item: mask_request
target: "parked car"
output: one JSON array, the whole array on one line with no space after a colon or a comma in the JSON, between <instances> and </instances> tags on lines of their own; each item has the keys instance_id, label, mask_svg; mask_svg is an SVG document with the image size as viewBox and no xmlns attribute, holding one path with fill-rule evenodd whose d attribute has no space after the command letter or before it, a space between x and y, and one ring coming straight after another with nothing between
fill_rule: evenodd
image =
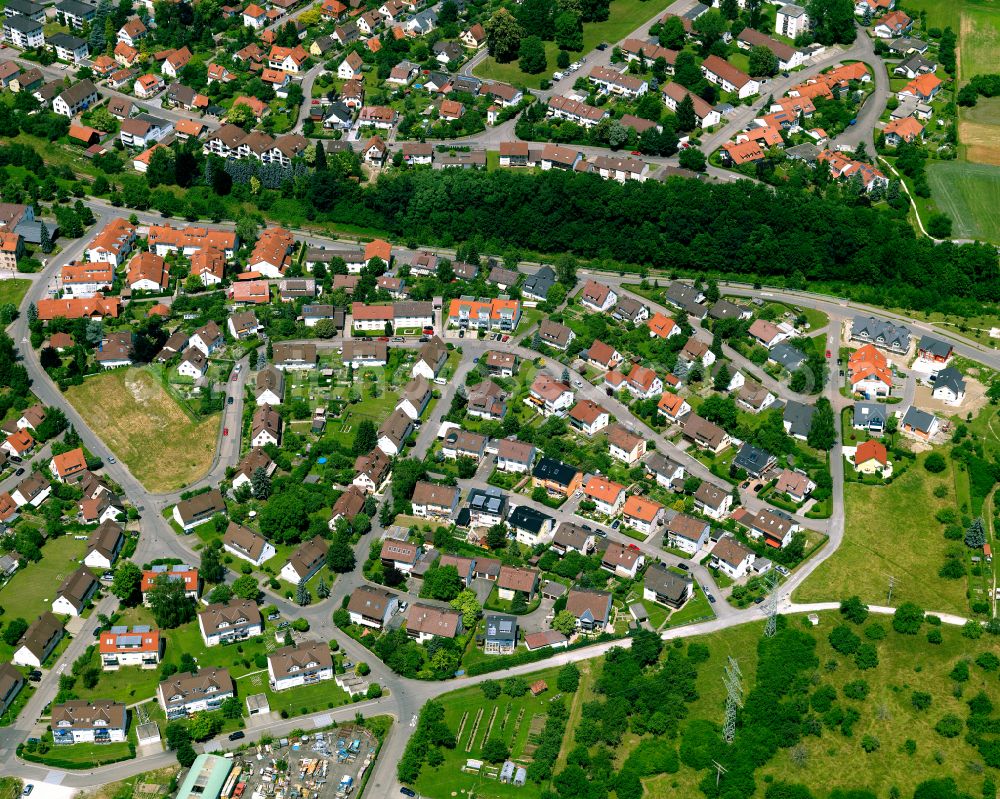
<instances>
[{"instance_id":1,"label":"parked car","mask_svg":"<svg viewBox=\"0 0 1000 799\"><path fill-rule=\"evenodd\" d=\"M400 793L408 797L415 797L416 793L411 789L405 786L400 788Z\"/></svg>"},{"instance_id":2,"label":"parked car","mask_svg":"<svg viewBox=\"0 0 1000 799\"><path fill-rule=\"evenodd\" d=\"M109 456L107 461L111 464L116 464L117 462L115 457L113 456Z\"/></svg>"},{"instance_id":3,"label":"parked car","mask_svg":"<svg viewBox=\"0 0 1000 799\"><path fill-rule=\"evenodd\" d=\"M716 598L711 594L706 594L707 598L708 598L709 602L713 604L716 603Z\"/></svg>"},{"instance_id":4,"label":"parked car","mask_svg":"<svg viewBox=\"0 0 1000 799\"><path fill-rule=\"evenodd\" d=\"M785 567L781 565L777 565L776 570L782 575L786 577L790 575L790 571Z\"/></svg>"},{"instance_id":5,"label":"parked car","mask_svg":"<svg viewBox=\"0 0 1000 799\"><path fill-rule=\"evenodd\" d=\"M229 396L227 400L227 404L230 405L232 405L234 401L234 398L231 396Z\"/></svg>"},{"instance_id":6,"label":"parked car","mask_svg":"<svg viewBox=\"0 0 1000 799\"><path fill-rule=\"evenodd\" d=\"M234 741L239 740L245 738L245 733L239 730L234 732L229 735L229 740Z\"/></svg>"},{"instance_id":7,"label":"parked car","mask_svg":"<svg viewBox=\"0 0 1000 799\"><path fill-rule=\"evenodd\" d=\"M685 571L689 571L690 566L689 568L688 564L682 562L677 564L677 568L678 568Z\"/></svg>"},{"instance_id":8,"label":"parked car","mask_svg":"<svg viewBox=\"0 0 1000 799\"><path fill-rule=\"evenodd\" d=\"M27 783L22 792L22 796L27 797L32 793L34 787L32 783ZM411 795L413 795L411 791Z\"/></svg>"},{"instance_id":9,"label":"parked car","mask_svg":"<svg viewBox=\"0 0 1000 799\"><path fill-rule=\"evenodd\" d=\"M604 51L608 48L608 44L605 42L603 42L598 45L597 45L596 49L600 51Z\"/></svg>"},{"instance_id":10,"label":"parked car","mask_svg":"<svg viewBox=\"0 0 1000 799\"><path fill-rule=\"evenodd\" d=\"M23 474L25 470L23 467L16 469L15 476L19 476Z\"/></svg>"},{"instance_id":11,"label":"parked car","mask_svg":"<svg viewBox=\"0 0 1000 799\"><path fill-rule=\"evenodd\" d=\"M225 427L223 431L223 435L224 437L228 436L228 427Z\"/></svg>"},{"instance_id":12,"label":"parked car","mask_svg":"<svg viewBox=\"0 0 1000 799\"><path fill-rule=\"evenodd\" d=\"M621 523L621 520L615 519L611 525L611 529L616 530L618 529Z\"/></svg>"}]
</instances>

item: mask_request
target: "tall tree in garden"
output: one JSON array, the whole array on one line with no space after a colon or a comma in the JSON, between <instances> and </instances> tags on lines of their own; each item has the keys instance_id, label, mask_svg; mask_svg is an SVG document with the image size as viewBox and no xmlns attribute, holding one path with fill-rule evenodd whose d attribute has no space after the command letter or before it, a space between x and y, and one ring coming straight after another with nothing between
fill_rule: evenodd
<instances>
[{"instance_id":1,"label":"tall tree in garden","mask_svg":"<svg viewBox=\"0 0 1000 799\"><path fill-rule=\"evenodd\" d=\"M748 60L748 72L751 77L768 77L776 74L778 67L778 60L774 53L768 48L764 46L757 45L752 47L749 53Z\"/></svg>"},{"instance_id":2,"label":"tall tree in garden","mask_svg":"<svg viewBox=\"0 0 1000 799\"><path fill-rule=\"evenodd\" d=\"M54 247L48 228L44 222L40 222L39 226L40 244L40 248L41 252L48 254L52 252Z\"/></svg>"},{"instance_id":3,"label":"tall tree in garden","mask_svg":"<svg viewBox=\"0 0 1000 799\"><path fill-rule=\"evenodd\" d=\"M203 549L201 557L201 566L200 570L202 579L210 583L222 583L225 577L225 567L221 560L218 547L210 544Z\"/></svg>"},{"instance_id":4,"label":"tall tree in garden","mask_svg":"<svg viewBox=\"0 0 1000 799\"><path fill-rule=\"evenodd\" d=\"M304 580L298 583L296 591L296 603L300 606L308 605L310 601L310 595Z\"/></svg>"},{"instance_id":5,"label":"tall tree in garden","mask_svg":"<svg viewBox=\"0 0 1000 799\"><path fill-rule=\"evenodd\" d=\"M815 409L807 436L807 442L811 447L825 451L830 451L836 445L836 433L833 408L829 400L825 397L821 397L817 400Z\"/></svg>"},{"instance_id":6,"label":"tall tree in garden","mask_svg":"<svg viewBox=\"0 0 1000 799\"><path fill-rule=\"evenodd\" d=\"M516 10L517 20L523 30L546 41L553 39L555 29L554 18L555 4L550 0L523 0Z\"/></svg>"},{"instance_id":7,"label":"tall tree in garden","mask_svg":"<svg viewBox=\"0 0 1000 799\"><path fill-rule=\"evenodd\" d=\"M257 467L251 475L251 487L253 498L260 500L266 500L270 497L272 488L270 479L264 467Z\"/></svg>"},{"instance_id":8,"label":"tall tree in garden","mask_svg":"<svg viewBox=\"0 0 1000 799\"><path fill-rule=\"evenodd\" d=\"M538 74L545 71L547 67L547 62L543 42L539 36L528 36L521 39L519 50L519 63L520 69L528 74Z\"/></svg>"},{"instance_id":9,"label":"tall tree in garden","mask_svg":"<svg viewBox=\"0 0 1000 799\"><path fill-rule=\"evenodd\" d=\"M27 318L29 325L33 325L38 319L38 312L36 304L33 302L31 302L28 307L27 312ZM44 231L44 222L41 227Z\"/></svg>"},{"instance_id":10,"label":"tall tree in garden","mask_svg":"<svg viewBox=\"0 0 1000 799\"><path fill-rule=\"evenodd\" d=\"M513 61L518 55L521 39L524 33L522 27L506 8L501 8L492 15L484 25L487 45L490 53L498 63L507 63Z\"/></svg>"},{"instance_id":11,"label":"tall tree in garden","mask_svg":"<svg viewBox=\"0 0 1000 799\"><path fill-rule=\"evenodd\" d=\"M972 522L967 529L965 535L965 542L968 547L974 549L982 549L986 542L986 536L983 521L981 517L976 517Z\"/></svg>"},{"instance_id":12,"label":"tall tree in garden","mask_svg":"<svg viewBox=\"0 0 1000 799\"><path fill-rule=\"evenodd\" d=\"M688 92L677 105L676 116L677 129L685 133L694 130L697 125L697 119L692 96Z\"/></svg>"},{"instance_id":13,"label":"tall tree in garden","mask_svg":"<svg viewBox=\"0 0 1000 799\"><path fill-rule=\"evenodd\" d=\"M324 146L322 140L316 143L314 165L314 169L318 172L325 171L327 167L327 161Z\"/></svg>"},{"instance_id":14,"label":"tall tree in garden","mask_svg":"<svg viewBox=\"0 0 1000 799\"><path fill-rule=\"evenodd\" d=\"M686 32L681 18L677 16L670 16L662 23L659 35L659 41L660 45L668 49L675 50L682 50L686 39Z\"/></svg>"}]
</instances>

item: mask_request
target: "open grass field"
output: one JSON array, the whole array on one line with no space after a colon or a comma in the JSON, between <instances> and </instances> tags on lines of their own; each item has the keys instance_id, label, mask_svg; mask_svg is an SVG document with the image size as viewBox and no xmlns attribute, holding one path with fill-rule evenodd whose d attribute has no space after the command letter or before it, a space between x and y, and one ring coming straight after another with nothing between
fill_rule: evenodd
<instances>
[{"instance_id":1,"label":"open grass field","mask_svg":"<svg viewBox=\"0 0 1000 799\"><path fill-rule=\"evenodd\" d=\"M960 78L966 80L977 74L993 73L1000 70L1000 6L995 2L976 4L966 2L961 4L959 35L960 39Z\"/></svg>"},{"instance_id":2,"label":"open grass field","mask_svg":"<svg viewBox=\"0 0 1000 799\"><path fill-rule=\"evenodd\" d=\"M933 197L939 208L953 220L953 236L960 238L976 238L1000 243L1000 166L952 161L931 163L927 171ZM991 146L996 152L998 165L1000 163L1000 147L996 143L1000 138L1000 127L989 128L997 134Z\"/></svg>"},{"instance_id":3,"label":"open grass field","mask_svg":"<svg viewBox=\"0 0 1000 799\"><path fill-rule=\"evenodd\" d=\"M888 486L845 484L845 535L841 545L793 595L796 602L836 601L853 594L872 604L886 604L889 575L896 578L892 604L911 600L931 611L949 612L967 616L970 607L965 597L966 581L938 578L937 572L943 562L948 543L942 535L943 526L934 519L935 513L943 507L955 507L954 479L951 462L942 474L932 475L923 468L923 455L896 480ZM946 496L938 499L933 492L938 485L946 486Z\"/></svg>"},{"instance_id":4,"label":"open grass field","mask_svg":"<svg viewBox=\"0 0 1000 799\"><path fill-rule=\"evenodd\" d=\"M538 697L532 697L530 692L519 698L512 698L502 694L495 700L487 700L478 686L458 690L443 696L446 724L458 736L456 749L444 749L445 762L437 768L425 766L414 788L421 794L436 799L446 799L452 796L474 796L478 799L504 799L516 797L534 799L540 795L540 786L530 782L521 788L503 784L482 774L465 773L461 771L467 759L480 759L484 740L500 738L509 744L514 762L526 765L525 752L535 716L544 716L547 703L556 695L555 684L558 669L550 669L530 675L529 684L543 678L551 688ZM544 719L539 719L534 722L537 733ZM497 678L503 680L502 672Z\"/></svg>"},{"instance_id":5,"label":"open grass field","mask_svg":"<svg viewBox=\"0 0 1000 799\"><path fill-rule=\"evenodd\" d=\"M70 388L65 395L93 429L100 430L104 442L114 454L126 464L134 476L149 490L159 492L174 490L194 482L209 470L215 453L220 415L216 414L196 421L191 419L148 370L131 368L110 371L87 379L82 385Z\"/></svg>"},{"instance_id":6,"label":"open grass field","mask_svg":"<svg viewBox=\"0 0 1000 799\"><path fill-rule=\"evenodd\" d=\"M79 561L86 552L86 541L75 540L72 535L65 535L46 543L42 549L42 559L17 572L0 592L0 603L5 611L5 619L22 618L31 623L43 612L51 609L51 602L55 597L55 593L62 580L79 566Z\"/></svg>"},{"instance_id":7,"label":"open grass field","mask_svg":"<svg viewBox=\"0 0 1000 799\"><path fill-rule=\"evenodd\" d=\"M11 303L19 307L22 300L28 289L31 285L32 280L15 278L0 280L0 305Z\"/></svg>"},{"instance_id":8,"label":"open grass field","mask_svg":"<svg viewBox=\"0 0 1000 799\"><path fill-rule=\"evenodd\" d=\"M803 736L794 761L791 750L783 748L755 774L756 792L747 798L762 799L771 780L803 783L817 797L828 797L833 789L867 789L879 797L890 796L890 787L897 786L900 796L910 797L921 780L953 776L960 790L979 797L984 776L968 766L983 759L962 735L944 739L933 728L949 712L964 720L969 714L966 702L981 690L997 705L1000 695L995 673L986 672L970 661L969 678L958 691L949 674L959 660L973 661L985 651L1000 655L1000 641L988 635L975 642L963 637L959 628L941 627L942 643L933 646L926 640L927 623L915 637L892 632L890 617L871 616L865 625L878 624L885 630L885 638L875 642L880 664L871 670L860 671L851 659L833 651L827 636L839 622L839 613L820 613L818 627L810 628L817 641L815 683L828 685L837 691L837 704L861 714L851 737L825 726L819 736ZM514 744L514 762L524 731L510 727L524 706L526 719L534 708L543 708L553 689L537 699L510 700L502 695L496 702L487 701L478 686L443 695L448 727L456 734L463 727L455 750L443 750L446 762L436 769L425 767L415 788L432 799L474 795L479 799L514 796L537 797L540 788L530 783L518 792L491 779L461 773L460 768L467 758L475 758L493 708L497 709L493 735L511 705L503 737ZM755 685L758 643L764 630L762 621L691 639L709 648L710 658L698 667L697 699L688 706L687 719L703 719L721 724L724 713L725 691L722 679L728 656L738 658L747 691ZM698 786L706 773L681 765L678 772L644 780L646 799L696 798L703 795ZM567 733L555 773L566 767L566 754L575 747L573 732L582 722L582 705L596 698L591 689L604 660L600 658L580 662L582 680L572 703ZM612 754L616 768L620 768L640 739L629 731ZM866 701L855 701L843 696L845 684L863 679L871 690ZM914 689L931 694L930 709L919 711L910 702ZM881 746L867 755L860 744L865 735L875 736ZM465 750L480 708L484 711L471 752ZM529 682L541 678L553 685L554 669L526 676ZM916 741L916 750L911 756L902 751L906 740ZM802 625L803 616L789 617L788 624Z\"/></svg>"},{"instance_id":9,"label":"open grass field","mask_svg":"<svg viewBox=\"0 0 1000 799\"><path fill-rule=\"evenodd\" d=\"M583 32L583 51L569 54L575 61L581 54L589 52L602 42L612 45L624 38L645 23L652 20L666 9L671 0L613 0L610 6L610 16L605 22L585 24ZM558 48L554 42L545 42L547 69L539 75L530 75L521 71L516 60L505 64L499 64L492 57L488 57L473 70L474 74L481 78L502 81L531 88L539 88L542 79L551 77L552 73L558 69L556 63ZM585 74L590 71L585 65L578 74Z\"/></svg>"},{"instance_id":10,"label":"open grass field","mask_svg":"<svg viewBox=\"0 0 1000 799\"><path fill-rule=\"evenodd\" d=\"M1000 655L1000 647L992 637L973 642L961 637L960 629L944 627L942 645L928 645L924 629L917 637L894 634L889 617L870 617L888 630L888 637L877 644L880 662L876 669L862 672L852 662L834 652L826 637L838 622L836 613L821 614L819 627L814 628L819 663L837 662L834 672L821 666L816 678L838 689L840 705L853 707L862 715L851 738L826 729L819 738L807 736L802 741L807 757L801 766L793 763L789 749L781 748L768 764L756 772L757 797L763 797L767 778L803 783L818 797L827 797L832 789L865 788L884 798L894 784L904 797L912 796L916 784L925 779L953 776L960 790L979 796L983 778L965 766L982 760L962 736L946 740L932 729L942 716L951 712L963 719L968 716L967 700L983 689L996 704L1000 699L996 677L970 664L970 678L961 697L953 696L954 683L947 675L961 657L972 658L988 650ZM756 647L763 625L756 623L694 639L710 647L712 657L698 669L698 700L691 705L690 717L722 721L725 696L722 680L727 654L738 658L747 688L752 685L757 659ZM680 772L646 781L646 799L702 796L697 785L706 772L695 772L681 764ZM845 699L841 692L845 683L860 679L867 680L871 690L868 700L858 702ZM916 711L909 700L914 689L933 694L931 706L928 711ZM867 755L859 744L862 738L869 733L879 739L880 749ZM900 751L907 738L917 741L917 752L911 757ZM793 617L790 623L799 624L799 617Z\"/></svg>"}]
</instances>

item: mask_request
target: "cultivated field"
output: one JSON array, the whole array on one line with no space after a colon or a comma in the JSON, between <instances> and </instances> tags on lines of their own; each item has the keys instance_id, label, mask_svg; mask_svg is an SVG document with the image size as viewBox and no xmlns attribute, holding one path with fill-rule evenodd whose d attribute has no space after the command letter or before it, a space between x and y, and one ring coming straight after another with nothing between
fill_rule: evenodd
<instances>
[{"instance_id":1,"label":"cultivated field","mask_svg":"<svg viewBox=\"0 0 1000 799\"><path fill-rule=\"evenodd\" d=\"M991 241L1000 241L1000 166L951 161L931 163L927 170L933 198L938 207L953 220L953 235L957 238L978 238ZM1000 164L1000 147L994 145L993 149ZM989 129L1000 133L1000 127Z\"/></svg>"},{"instance_id":2,"label":"cultivated field","mask_svg":"<svg viewBox=\"0 0 1000 799\"><path fill-rule=\"evenodd\" d=\"M968 615L969 605L965 597L966 580L950 580L937 577L949 542L943 536L943 525L933 518L939 509L956 506L951 461L944 472L934 475L924 470L922 456L888 486L845 484L845 532L842 544L793 595L796 602L836 601L853 594L872 604L886 604L889 576L895 577L892 605L907 601L915 602L929 610ZM939 499L933 492L938 485L946 486L946 495Z\"/></svg>"},{"instance_id":3,"label":"cultivated field","mask_svg":"<svg viewBox=\"0 0 1000 799\"><path fill-rule=\"evenodd\" d=\"M994 2L987 5L967 4L962 8L960 26L960 77L965 81L977 74L993 73L1000 70L1000 10Z\"/></svg>"},{"instance_id":4,"label":"cultivated field","mask_svg":"<svg viewBox=\"0 0 1000 799\"><path fill-rule=\"evenodd\" d=\"M93 429L98 430L109 449L128 466L133 475L150 491L160 492L177 489L198 479L210 469L215 450L220 418L217 414L194 421L148 370L122 368L87 379L82 385L70 388L66 393L67 398Z\"/></svg>"}]
</instances>

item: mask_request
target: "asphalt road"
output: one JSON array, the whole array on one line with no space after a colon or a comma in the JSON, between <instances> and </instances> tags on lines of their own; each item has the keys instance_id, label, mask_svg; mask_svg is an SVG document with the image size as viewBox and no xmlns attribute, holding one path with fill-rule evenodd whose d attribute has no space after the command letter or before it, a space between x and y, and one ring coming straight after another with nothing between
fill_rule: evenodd
<instances>
[{"instance_id":1,"label":"asphalt road","mask_svg":"<svg viewBox=\"0 0 1000 799\"><path fill-rule=\"evenodd\" d=\"M372 678L387 688L390 694L379 702L354 705L316 717L343 718L359 709L390 714L399 720L377 764L372 783L375 796L386 796L397 791L394 770L412 730L409 721L427 698L441 693L441 685L405 679L393 674L368 651L333 627L331 612L363 579L358 569L337 579L330 599L300 609L270 591L267 598L288 618L301 617L310 621L312 633L322 639L337 639L348 658L367 661L372 667ZM62 773L13 759L13 748L30 730L46 697L54 695L59 670L67 667L91 638L96 612L53 669L45 676L36 697L14 725L0 730L0 759L6 761L5 772L28 779L47 780L75 787L95 786L170 762L173 755L164 753L85 772ZM199 560L186 538L176 535L158 511L176 502L176 492L157 496L146 491L122 463L106 464L107 475L120 484L132 502L145 508L136 562L167 555L191 562ZM790 603L790 593L839 547L843 534L843 462L838 445L830 461L834 482L834 512L830 521L802 520L829 535L829 543L790 577L782 587L781 612L824 609L833 605L799 606ZM104 455L108 450L39 367L37 354L28 347L25 313L9 328L24 357L36 393L43 404L61 406L89 449ZM658 449L685 463L693 474L718 482L702 465L632 416L628 408L571 370L571 379L582 382L577 395L599 401L617 417L656 442ZM446 413L455 386L471 366L472 359L487 349L509 349L525 357L538 357L512 340L506 344L465 339L459 377L446 387L433 415L422 426L415 451L421 455L429 448L441 417ZM864 306L808 293L765 290L762 294L828 313L832 322L827 329L827 347L836 352L840 322ZM715 605L717 619L664 633L665 638L695 635L761 619L760 608L738 610L720 602ZM26 295L22 308L44 296L51 279L64 263L80 256L92 232L54 256ZM1000 369L1000 355L930 326L910 322L915 328L942 335L956 342L956 351ZM249 739L309 723L308 717L291 720L255 723L248 732ZM220 437L221 452L211 472L216 479L238 456L237 437L231 434L228 443ZM559 654L545 665L595 657L613 645L628 645L627 641ZM359 565L367 555L368 545L383 533L376 519L371 533L361 539L356 549ZM633 278L583 270L580 278L594 277L617 287ZM657 548L654 539L638 545L648 555L670 563L679 560ZM102 203L89 202L98 219L97 229L118 212ZM725 292L743 296L755 293L742 285L725 285ZM836 407L843 403L832 381L825 390ZM698 581L713 585L709 574L692 563ZM538 664L528 664L507 673L527 673L539 669ZM559 375L563 365L543 359L550 372ZM456 679L447 689L488 677ZM332 244L332 240L310 235L307 242ZM764 504L751 495L744 498L747 507ZM139 214L141 222L160 221L154 214ZM568 511L545 510L559 519L568 518ZM608 529L610 539L633 542ZM225 740L208 743L211 750L229 744ZM235 404L228 409L237 420L242 413ZM248 379L249 365L241 369L240 381ZM787 399L788 391L778 384L777 388ZM518 497L516 501L531 505L530 499Z\"/></svg>"}]
</instances>

